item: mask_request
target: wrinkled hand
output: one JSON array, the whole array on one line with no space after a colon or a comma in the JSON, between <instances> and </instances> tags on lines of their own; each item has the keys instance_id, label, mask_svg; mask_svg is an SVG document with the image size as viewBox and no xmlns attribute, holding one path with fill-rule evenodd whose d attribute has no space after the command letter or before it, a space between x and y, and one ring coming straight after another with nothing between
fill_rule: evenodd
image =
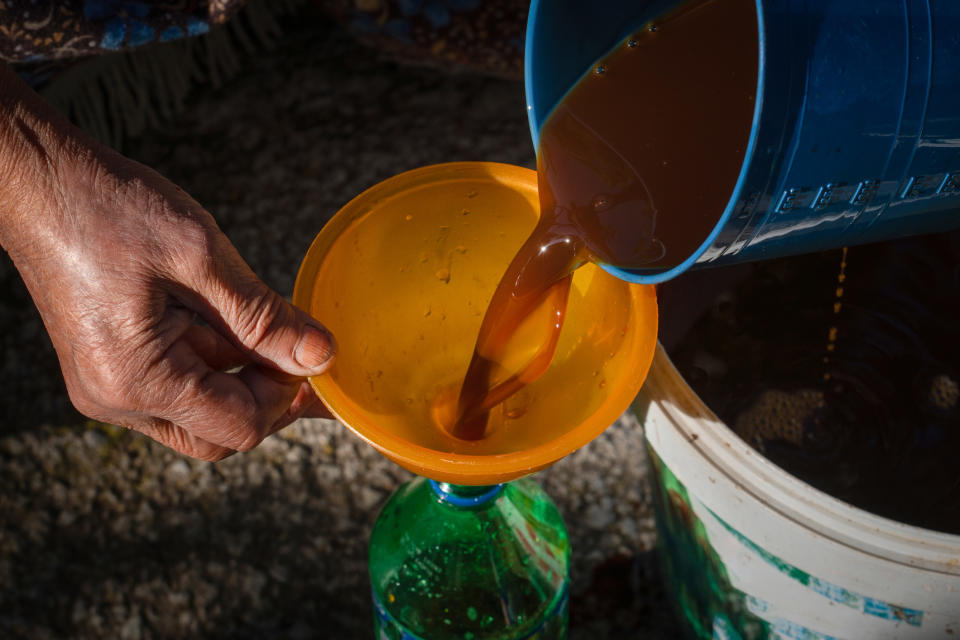
<instances>
[{"instance_id":1,"label":"wrinkled hand","mask_svg":"<svg viewBox=\"0 0 960 640\"><path fill-rule=\"evenodd\" d=\"M29 289L54 344L72 402L86 416L135 429L189 456L213 461L250 448L309 409L321 407L303 377L323 372L335 350L333 339L318 322L285 301L256 277L204 209L164 177L91 141L35 101L32 93L18 101L8 100L0 115L0 236ZM28 91L6 76L0 91Z\"/></svg>"}]
</instances>

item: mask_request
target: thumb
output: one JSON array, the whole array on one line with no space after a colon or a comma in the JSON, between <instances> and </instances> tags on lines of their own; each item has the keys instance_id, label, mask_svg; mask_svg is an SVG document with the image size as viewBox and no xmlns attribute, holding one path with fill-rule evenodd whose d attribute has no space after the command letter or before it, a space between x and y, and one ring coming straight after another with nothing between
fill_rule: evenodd
<instances>
[{"instance_id":1,"label":"thumb","mask_svg":"<svg viewBox=\"0 0 960 640\"><path fill-rule=\"evenodd\" d=\"M206 319L255 361L295 376L318 375L327 369L336 351L336 341L323 325L303 311L293 306L260 280L235 253L240 265L233 261L219 261L218 267L207 283L199 283L198 291L209 314L202 313Z\"/></svg>"}]
</instances>

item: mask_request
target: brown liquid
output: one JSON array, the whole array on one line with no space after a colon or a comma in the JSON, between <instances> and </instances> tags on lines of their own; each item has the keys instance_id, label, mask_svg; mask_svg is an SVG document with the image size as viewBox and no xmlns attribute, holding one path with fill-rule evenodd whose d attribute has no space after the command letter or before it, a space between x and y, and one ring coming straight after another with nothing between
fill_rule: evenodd
<instances>
[{"instance_id":1,"label":"brown liquid","mask_svg":"<svg viewBox=\"0 0 960 640\"><path fill-rule=\"evenodd\" d=\"M663 270L679 265L701 244L718 221L732 193L742 162L751 128L757 73L757 24L753 0L710 0L689 3L629 37L596 65L560 103L541 128L537 167L542 218L508 267L487 310L459 399L453 435L465 439L483 438L489 410L541 375L550 364L563 321L573 270L588 261L625 268ZM500 370L518 326L534 317L544 325L534 357L519 371Z\"/></svg>"}]
</instances>

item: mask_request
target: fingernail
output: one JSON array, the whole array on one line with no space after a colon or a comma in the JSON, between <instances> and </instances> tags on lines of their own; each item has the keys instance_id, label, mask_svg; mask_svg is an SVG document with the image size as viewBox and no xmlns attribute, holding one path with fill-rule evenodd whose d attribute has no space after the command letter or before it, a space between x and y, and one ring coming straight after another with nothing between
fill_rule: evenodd
<instances>
[{"instance_id":1,"label":"fingernail","mask_svg":"<svg viewBox=\"0 0 960 640\"><path fill-rule=\"evenodd\" d=\"M332 335L324 329L320 329L311 325L305 325L302 330L300 340L293 354L298 364L308 369L317 369L324 365L332 358L336 351L336 344Z\"/></svg>"}]
</instances>

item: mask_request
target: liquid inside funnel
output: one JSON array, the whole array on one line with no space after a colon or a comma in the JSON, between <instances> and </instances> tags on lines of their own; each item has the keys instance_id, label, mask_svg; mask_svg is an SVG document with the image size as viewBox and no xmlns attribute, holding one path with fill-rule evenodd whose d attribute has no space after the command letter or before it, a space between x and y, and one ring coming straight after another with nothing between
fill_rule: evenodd
<instances>
[{"instance_id":1,"label":"liquid inside funnel","mask_svg":"<svg viewBox=\"0 0 960 640\"><path fill-rule=\"evenodd\" d=\"M653 287L624 283L591 264L575 271L566 316L553 362L540 378L492 409L484 438L469 442L450 436L445 427L444 407L455 404L488 303L510 260L536 224L538 213L536 174L531 170L493 163L451 163L411 171L377 185L348 204L321 232L305 258L297 282L293 301L329 327L338 340L338 355L328 373L311 380L319 395L341 421L396 462L420 475L465 485L506 481L546 466L594 438L625 410L641 385L652 358L656 335L656 303ZM527 359L521 334L515 352L518 360Z\"/></svg>"}]
</instances>

